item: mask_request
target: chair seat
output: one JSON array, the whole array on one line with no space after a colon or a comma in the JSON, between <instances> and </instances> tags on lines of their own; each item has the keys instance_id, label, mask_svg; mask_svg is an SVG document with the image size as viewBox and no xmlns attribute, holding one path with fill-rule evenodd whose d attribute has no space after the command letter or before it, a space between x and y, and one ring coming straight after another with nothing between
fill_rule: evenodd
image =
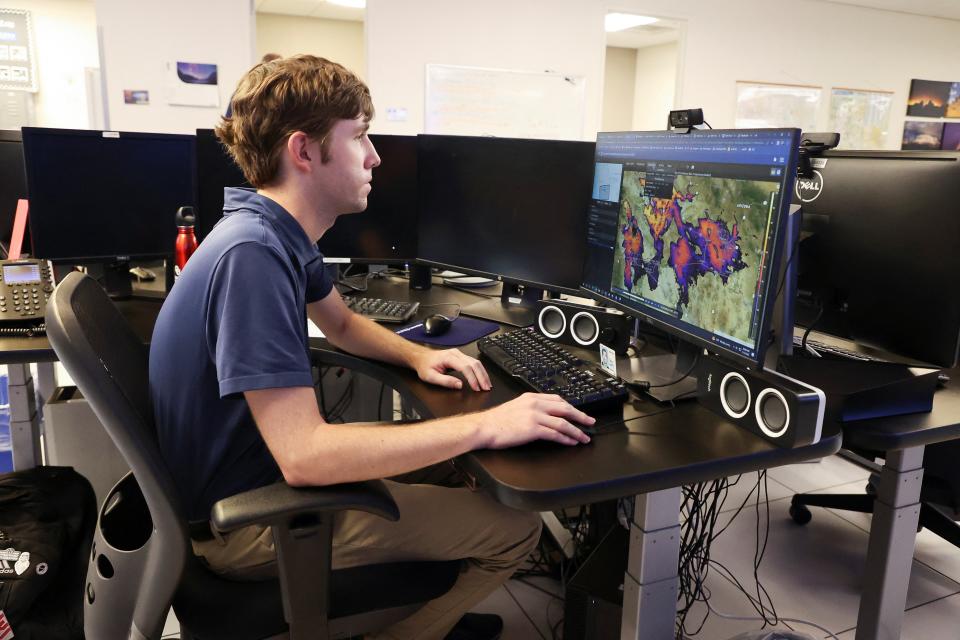
<instances>
[{"instance_id":1,"label":"chair seat","mask_svg":"<svg viewBox=\"0 0 960 640\"><path fill-rule=\"evenodd\" d=\"M235 640L267 638L286 631L280 587L277 580L243 582L224 579L209 571L191 554L172 605L182 629L202 640ZM355 615L376 609L386 609L430 600L443 594L452 587L459 573L461 561L399 562L356 567L331 571L329 619Z\"/></svg>"}]
</instances>

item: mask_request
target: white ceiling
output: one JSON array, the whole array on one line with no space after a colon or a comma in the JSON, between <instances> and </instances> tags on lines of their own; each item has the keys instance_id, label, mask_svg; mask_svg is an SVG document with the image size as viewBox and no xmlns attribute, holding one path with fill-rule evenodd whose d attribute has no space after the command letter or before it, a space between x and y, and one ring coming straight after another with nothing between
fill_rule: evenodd
<instances>
[{"instance_id":1,"label":"white ceiling","mask_svg":"<svg viewBox=\"0 0 960 640\"><path fill-rule=\"evenodd\" d=\"M256 0L255 8L258 13L271 13L318 18L363 22L365 15L365 10L338 6L322 0Z\"/></svg>"},{"instance_id":2,"label":"white ceiling","mask_svg":"<svg viewBox=\"0 0 960 640\"><path fill-rule=\"evenodd\" d=\"M919 15L960 20L960 1L956 0L822 0L838 4L844 4Z\"/></svg>"},{"instance_id":3,"label":"white ceiling","mask_svg":"<svg viewBox=\"0 0 960 640\"><path fill-rule=\"evenodd\" d=\"M657 23L635 27L631 29L606 34L606 46L632 48L640 48L678 41L680 22L661 18Z\"/></svg>"}]
</instances>

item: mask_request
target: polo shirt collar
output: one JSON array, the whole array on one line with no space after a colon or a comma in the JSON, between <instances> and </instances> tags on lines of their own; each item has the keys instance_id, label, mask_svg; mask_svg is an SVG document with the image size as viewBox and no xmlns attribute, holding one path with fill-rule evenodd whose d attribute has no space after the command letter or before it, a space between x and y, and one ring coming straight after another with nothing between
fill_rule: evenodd
<instances>
[{"instance_id":1,"label":"polo shirt collar","mask_svg":"<svg viewBox=\"0 0 960 640\"><path fill-rule=\"evenodd\" d=\"M300 262L304 266L321 256L316 244L311 241L297 220L282 206L268 197L258 194L255 189L244 187L229 187L224 189L224 217L242 210L248 210L262 215L270 221L283 243L290 249Z\"/></svg>"}]
</instances>

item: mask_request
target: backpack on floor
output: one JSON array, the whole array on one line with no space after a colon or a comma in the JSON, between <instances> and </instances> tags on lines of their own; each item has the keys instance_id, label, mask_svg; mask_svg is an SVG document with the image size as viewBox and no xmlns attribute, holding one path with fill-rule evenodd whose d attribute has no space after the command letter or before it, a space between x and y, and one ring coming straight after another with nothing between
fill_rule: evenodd
<instances>
[{"instance_id":1,"label":"backpack on floor","mask_svg":"<svg viewBox=\"0 0 960 640\"><path fill-rule=\"evenodd\" d=\"M88 481L70 467L38 467L33 469L0 475L0 640L13 637L17 640L83 640L83 592L86 569L97 513L94 493Z\"/></svg>"}]
</instances>

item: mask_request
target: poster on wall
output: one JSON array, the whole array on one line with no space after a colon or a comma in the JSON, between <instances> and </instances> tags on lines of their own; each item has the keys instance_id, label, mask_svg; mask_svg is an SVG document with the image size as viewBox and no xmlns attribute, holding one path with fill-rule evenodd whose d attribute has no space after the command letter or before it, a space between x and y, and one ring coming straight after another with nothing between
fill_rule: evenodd
<instances>
[{"instance_id":1,"label":"poster on wall","mask_svg":"<svg viewBox=\"0 0 960 640\"><path fill-rule=\"evenodd\" d=\"M166 62L167 96L167 103L171 105L184 106L219 107L218 69L216 64L176 61Z\"/></svg>"},{"instance_id":2,"label":"poster on wall","mask_svg":"<svg viewBox=\"0 0 960 640\"><path fill-rule=\"evenodd\" d=\"M960 118L960 82L953 82L950 86L946 108L945 117L950 118Z\"/></svg>"},{"instance_id":3,"label":"poster on wall","mask_svg":"<svg viewBox=\"0 0 960 640\"><path fill-rule=\"evenodd\" d=\"M960 151L960 123L945 123L943 130L941 148L946 151Z\"/></svg>"},{"instance_id":4,"label":"poster on wall","mask_svg":"<svg viewBox=\"0 0 960 640\"><path fill-rule=\"evenodd\" d=\"M149 92L146 90L123 90L124 104L149 105Z\"/></svg>"},{"instance_id":5,"label":"poster on wall","mask_svg":"<svg viewBox=\"0 0 960 640\"><path fill-rule=\"evenodd\" d=\"M946 106L951 88L951 82L946 82L912 79L907 105L907 115L923 117L944 117L946 110Z\"/></svg>"},{"instance_id":6,"label":"poster on wall","mask_svg":"<svg viewBox=\"0 0 960 640\"><path fill-rule=\"evenodd\" d=\"M944 124L940 122L914 121L905 121L901 150L940 150Z\"/></svg>"},{"instance_id":7,"label":"poster on wall","mask_svg":"<svg viewBox=\"0 0 960 640\"><path fill-rule=\"evenodd\" d=\"M34 92L38 91L35 56L33 45L31 15L29 11L0 8L0 90L18 90Z\"/></svg>"},{"instance_id":8,"label":"poster on wall","mask_svg":"<svg viewBox=\"0 0 960 640\"><path fill-rule=\"evenodd\" d=\"M830 111L828 130L841 133L839 148L868 150L885 148L889 119L893 97L893 91L878 91L843 88L833 88L831 92Z\"/></svg>"},{"instance_id":9,"label":"poster on wall","mask_svg":"<svg viewBox=\"0 0 960 640\"><path fill-rule=\"evenodd\" d=\"M817 130L816 122L821 93L821 88L816 86L780 84L746 81L737 81L736 128L796 127L808 131Z\"/></svg>"}]
</instances>

